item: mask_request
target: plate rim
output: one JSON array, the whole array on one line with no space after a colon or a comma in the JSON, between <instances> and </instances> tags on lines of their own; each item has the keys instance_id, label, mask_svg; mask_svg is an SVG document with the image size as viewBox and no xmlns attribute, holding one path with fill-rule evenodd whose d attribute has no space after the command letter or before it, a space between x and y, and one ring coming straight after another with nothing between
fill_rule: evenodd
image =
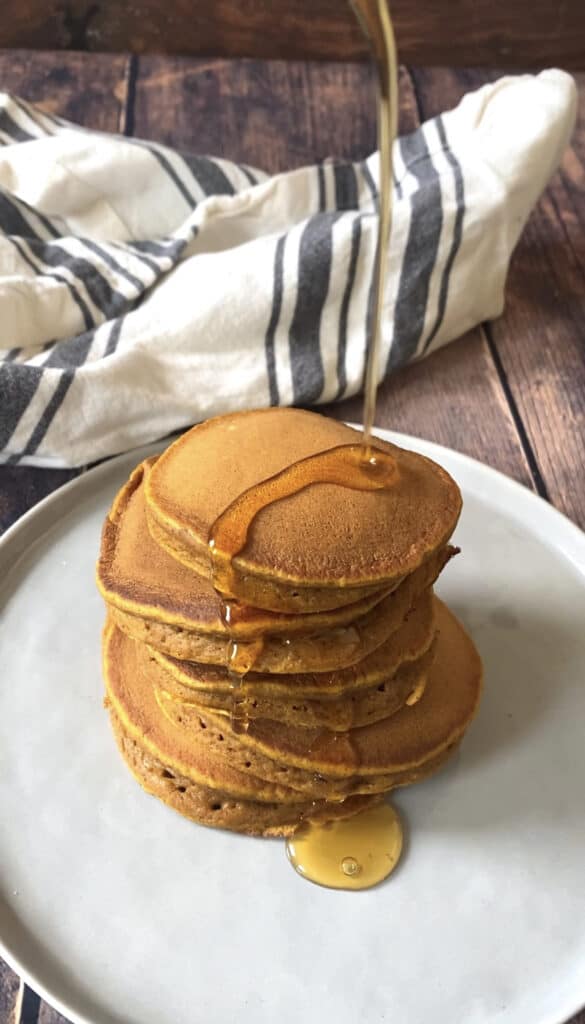
<instances>
[{"instance_id":1,"label":"plate rim","mask_svg":"<svg viewBox=\"0 0 585 1024\"><path fill-rule=\"evenodd\" d=\"M493 493L504 496L504 505L508 510L513 499L516 503L516 511L537 510L537 516L530 519L530 530L546 546L554 549L566 559L585 581L585 531L534 490L482 461L455 449L421 437L375 426L374 435L403 447L417 450L440 463L443 453L472 474L483 476L497 485ZM0 538L0 562L15 545L17 558L10 564L6 584L10 592L10 576L23 555L32 550L26 542L32 528L33 544L58 522L60 505L66 512L75 506L75 495L82 497L126 461L137 463L172 443L177 434L116 455L94 466L57 488L30 508L11 525ZM99 1019L75 1010L55 992L37 979L34 967L30 969L9 949L0 931L0 955L12 970L45 1001L74 1024L99 1024ZM585 986L578 1001L571 1001L557 1013L539 1019L538 1024L563 1024L585 1008ZM34 525L41 518L41 530L34 537ZM362 429L360 424L348 423L356 429ZM47 511L51 517L49 522L44 522ZM482 492L482 500L489 500ZM501 505L501 500L493 503Z\"/></svg>"}]
</instances>

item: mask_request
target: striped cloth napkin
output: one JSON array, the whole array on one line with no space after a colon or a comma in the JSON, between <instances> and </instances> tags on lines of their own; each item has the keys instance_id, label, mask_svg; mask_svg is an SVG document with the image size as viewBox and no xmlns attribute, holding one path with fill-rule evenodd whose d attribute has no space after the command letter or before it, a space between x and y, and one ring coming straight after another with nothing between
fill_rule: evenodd
<instances>
[{"instance_id":1,"label":"striped cloth napkin","mask_svg":"<svg viewBox=\"0 0 585 1024\"><path fill-rule=\"evenodd\" d=\"M0 460L56 467L76 466L149 442L210 415L241 408L326 402L354 394L362 388L377 226L376 201L379 162L377 153L357 165L335 160L274 176L223 160L180 153L157 144L83 130L4 93L0 96ZM537 76L506 77L465 96L456 109L433 119L395 144L395 214L386 290L381 374L445 345L477 323L501 314L509 259L529 212L561 158L574 122L576 101L573 79L559 70L548 70Z\"/></svg>"}]
</instances>

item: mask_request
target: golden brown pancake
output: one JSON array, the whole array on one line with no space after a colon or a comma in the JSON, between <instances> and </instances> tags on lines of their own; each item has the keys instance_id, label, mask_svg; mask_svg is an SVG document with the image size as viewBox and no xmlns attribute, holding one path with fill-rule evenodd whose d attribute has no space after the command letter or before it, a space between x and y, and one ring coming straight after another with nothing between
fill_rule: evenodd
<instances>
[{"instance_id":1,"label":"golden brown pancake","mask_svg":"<svg viewBox=\"0 0 585 1024\"><path fill-rule=\"evenodd\" d=\"M455 549L445 548L432 556L398 587L352 624L312 633L308 636L266 636L260 645L254 648L253 669L258 672L279 674L329 672L355 665L391 637L403 624L406 616L414 604L431 585ZM99 587L108 600L110 613L117 626L135 640L146 643L175 658L217 666L227 666L229 654L228 634L220 619L218 610L211 612L205 621L204 612L190 628L156 620L154 607L149 608L149 616L119 607L123 603L132 608L132 601L120 598L115 604L105 587ZM98 568L99 580L104 579Z\"/></svg>"},{"instance_id":2,"label":"golden brown pancake","mask_svg":"<svg viewBox=\"0 0 585 1024\"><path fill-rule=\"evenodd\" d=\"M366 776L405 771L438 756L447 747L458 742L475 714L479 701L482 679L482 664L474 644L456 618L442 602L435 598L436 606L437 639L434 659L421 700L412 707L406 707L389 718L342 734L284 726L277 722L255 720L250 721L248 730L238 737L241 743L255 753L304 770L318 772L328 777L344 778L357 773Z\"/></svg>"},{"instance_id":3,"label":"golden brown pancake","mask_svg":"<svg viewBox=\"0 0 585 1024\"><path fill-rule=\"evenodd\" d=\"M174 775L189 778L198 785L253 802L295 804L308 800L343 799L350 795L375 794L408 783L435 771L445 759L444 755L410 771L365 777L355 775L350 778L327 778L314 772L282 764L257 753L251 754L231 728L229 716L206 713L199 716L196 730L184 727L167 716L156 699L156 695L137 658L137 646L109 623L104 631L103 669L106 686L106 704L119 721L122 728L147 756L158 760Z\"/></svg>"},{"instance_id":4,"label":"golden brown pancake","mask_svg":"<svg viewBox=\"0 0 585 1024\"><path fill-rule=\"evenodd\" d=\"M203 709L188 728L167 717L136 657L136 647L110 626L105 633L104 668L108 697L125 730L146 750L174 770L202 785L260 802L297 802L299 792L314 799L342 797L352 794L379 792L408 783L435 770L459 741L477 708L481 681L481 666L475 648L455 618L438 602L439 631L435 660L428 674L426 689L420 701L377 723L340 733L280 726L278 722L250 721L248 732L234 733L229 716Z\"/></svg>"},{"instance_id":5,"label":"golden brown pancake","mask_svg":"<svg viewBox=\"0 0 585 1024\"><path fill-rule=\"evenodd\" d=\"M256 718L272 720L287 725L344 731L388 717L403 707L408 700L414 703L422 697L434 652L432 647L417 661L402 666L392 678L375 687L333 700L307 700L275 698L255 698L250 695L245 681L234 693L220 694L184 687L171 676L154 683L155 695L164 713L172 720L179 720L186 727L197 727L197 718L204 709L238 715L239 719L248 720ZM159 677L163 675L156 663L150 660L149 669L158 668Z\"/></svg>"},{"instance_id":6,"label":"golden brown pancake","mask_svg":"<svg viewBox=\"0 0 585 1024\"><path fill-rule=\"evenodd\" d=\"M144 483L156 462L156 457L146 460L137 467L117 495L104 524L101 548L97 569L98 586L106 601L122 611L203 633L214 633L225 637L227 633L220 614L220 601L211 583L175 560L152 539L147 526L144 498ZM376 606L390 591L388 586L362 597L350 605L324 612L288 615L238 605L237 615L231 626L232 634L245 641L263 635L284 635L303 634L349 624Z\"/></svg>"},{"instance_id":7,"label":"golden brown pancake","mask_svg":"<svg viewBox=\"0 0 585 1024\"><path fill-rule=\"evenodd\" d=\"M111 717L112 727L119 749L131 772L143 788L186 817L202 825L229 830L253 836L275 837L292 835L302 825L312 822L327 822L352 816L383 799L383 794L351 796L342 801L313 800L290 804L247 801L195 783L191 778L169 771L163 763L144 751L140 744L126 732L113 711Z\"/></svg>"},{"instance_id":8,"label":"golden brown pancake","mask_svg":"<svg viewBox=\"0 0 585 1024\"><path fill-rule=\"evenodd\" d=\"M360 588L392 586L414 571L447 542L460 515L461 495L452 478L431 460L376 439L376 447L392 455L397 465L397 483L388 489L364 492L332 484L314 483L295 494L263 508L253 520L244 549L233 560L235 596L253 606L287 611L335 608L346 601L355 602ZM195 427L167 449L152 468L145 485L148 520L153 537L175 557L206 577L212 575L208 540L215 519L244 492L301 459L343 445L360 444L361 434L334 420L297 409L270 409L220 416Z\"/></svg>"},{"instance_id":9,"label":"golden brown pancake","mask_svg":"<svg viewBox=\"0 0 585 1024\"><path fill-rule=\"evenodd\" d=\"M416 660L428 650L435 632L433 595L430 588L421 594L398 628L388 639L365 658L347 668L331 671L270 674L251 670L245 677L245 689L252 698L278 699L288 701L309 699L331 700L379 685L394 676L403 662ZM143 645L144 655L157 662L161 669L160 673L151 672L152 680L168 690L173 690L172 680L192 691L212 691L218 694L230 695L233 689L233 681L225 667L173 658L148 645Z\"/></svg>"}]
</instances>

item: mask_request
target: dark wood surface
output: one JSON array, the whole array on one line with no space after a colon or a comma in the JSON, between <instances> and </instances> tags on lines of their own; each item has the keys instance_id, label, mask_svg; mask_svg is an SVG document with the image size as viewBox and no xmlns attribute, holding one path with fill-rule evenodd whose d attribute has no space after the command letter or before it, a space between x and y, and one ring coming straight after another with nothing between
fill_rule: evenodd
<instances>
[{"instance_id":1,"label":"dark wood surface","mask_svg":"<svg viewBox=\"0 0 585 1024\"><path fill-rule=\"evenodd\" d=\"M585 74L579 78L581 100L580 127L558 173L531 218L512 262L505 314L420 363L401 370L380 389L378 424L413 433L467 452L533 488L581 525L585 527L585 477L582 457L585 420ZM114 57L94 55L0 53L0 88L7 88L87 125L160 139L195 150L205 150L276 170L329 154L361 158L374 144L373 82L368 66L339 63L325 64ZM486 80L490 73L472 71L403 70L401 84L401 125L406 131L424 118L455 103L462 93ZM0 529L73 474L31 469L0 468ZM6 965L0 965L0 1024L62 1024L63 1019L22 985ZM361 400L353 399L326 410L338 417L361 419ZM572 1024L585 1024L583 1013Z\"/></svg>"},{"instance_id":2,"label":"dark wood surface","mask_svg":"<svg viewBox=\"0 0 585 1024\"><path fill-rule=\"evenodd\" d=\"M366 57L367 49L347 0L165 0L133 0L132 4L115 0L3 0L0 24L0 46L208 56L302 59L355 60ZM557 63L567 67L585 68L585 7L582 0L518 0L505 4L484 0L394 0L391 4L403 61L419 65L478 66L532 66Z\"/></svg>"}]
</instances>

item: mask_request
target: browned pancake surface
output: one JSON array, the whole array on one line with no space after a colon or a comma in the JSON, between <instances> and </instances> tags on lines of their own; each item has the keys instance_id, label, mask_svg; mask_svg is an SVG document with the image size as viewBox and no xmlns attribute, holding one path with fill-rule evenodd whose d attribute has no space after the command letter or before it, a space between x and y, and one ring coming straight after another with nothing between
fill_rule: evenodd
<instances>
[{"instance_id":1,"label":"browned pancake surface","mask_svg":"<svg viewBox=\"0 0 585 1024\"><path fill-rule=\"evenodd\" d=\"M306 586L331 587L334 595L346 587L393 582L413 571L435 550L445 544L454 529L462 505L459 490L447 472L427 458L376 439L376 446L392 454L398 466L397 484L386 490L370 493L318 482L261 510L252 523L245 549L233 561L238 573ZM207 542L215 518L244 491L304 458L343 444L360 444L361 434L331 419L297 409L271 409L222 416L195 427L167 449L156 463L146 485L148 514L157 531L157 539L168 546L175 556L202 567L208 561Z\"/></svg>"},{"instance_id":2,"label":"browned pancake surface","mask_svg":"<svg viewBox=\"0 0 585 1024\"><path fill-rule=\"evenodd\" d=\"M384 798L382 794L353 796L341 801L314 800L291 804L254 802L235 798L229 794L195 783L192 779L169 770L164 763L146 752L124 728L116 714L111 712L112 727L119 749L131 772L143 788L182 815L205 826L219 828L254 836L275 837L292 835L300 826L309 822L326 822L351 817Z\"/></svg>"},{"instance_id":3,"label":"browned pancake surface","mask_svg":"<svg viewBox=\"0 0 585 1024\"><path fill-rule=\"evenodd\" d=\"M210 582L179 562L152 539L146 521L144 498L144 483L157 460L152 458L139 465L119 492L105 521L97 570L98 585L105 599L123 612L142 616L167 624L226 637L227 633L220 614L220 601ZM388 592L387 588L377 590L346 606L324 612L287 614L243 607L238 609L238 616L231 632L245 639L268 634L304 634L348 624L372 610Z\"/></svg>"}]
</instances>

